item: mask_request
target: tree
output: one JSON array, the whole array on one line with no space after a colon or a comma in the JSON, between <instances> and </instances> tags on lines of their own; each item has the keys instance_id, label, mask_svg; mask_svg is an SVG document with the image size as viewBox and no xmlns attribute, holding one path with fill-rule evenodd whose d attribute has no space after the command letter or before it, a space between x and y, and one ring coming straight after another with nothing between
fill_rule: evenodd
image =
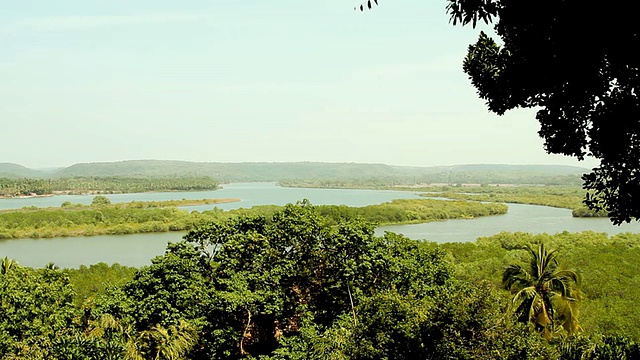
<instances>
[{"instance_id":1,"label":"tree","mask_svg":"<svg viewBox=\"0 0 640 360\"><path fill-rule=\"evenodd\" d=\"M8 271L9 273L10 269L16 266L16 261L5 256L1 261L0 264L0 274L5 275Z\"/></svg>"},{"instance_id":2,"label":"tree","mask_svg":"<svg viewBox=\"0 0 640 360\"><path fill-rule=\"evenodd\" d=\"M184 242L169 244L165 255L154 258L151 265L138 269L132 279L120 287L99 298L97 306L88 314L93 327L103 328L102 320L112 318L118 325L121 339L126 337L126 341L120 341L130 358L153 359L166 359L179 358L196 348L209 348L212 340L211 328L205 320L213 299L211 284L201 275L207 272L201 265L199 253L191 246ZM212 358L210 357L191 353L190 359Z\"/></svg>"},{"instance_id":3,"label":"tree","mask_svg":"<svg viewBox=\"0 0 640 360\"><path fill-rule=\"evenodd\" d=\"M94 206L101 206L110 205L111 203L111 201L107 197L102 195L98 195L98 196L93 197L91 205Z\"/></svg>"},{"instance_id":4,"label":"tree","mask_svg":"<svg viewBox=\"0 0 640 360\"><path fill-rule=\"evenodd\" d=\"M494 29L500 44L482 31L476 44L470 45L463 66L481 98L485 100L490 111L502 115L508 110L518 108L538 108L536 118L540 123L539 135L544 139L546 152L577 157L580 161L587 155L600 160L599 166L583 176L583 186L588 192L584 201L590 208L606 210L614 225L640 218L640 203L634 200L640 196L640 58L631 50L640 47L640 38L633 11L624 11L626 3L619 1L602 6L588 6L575 0L528 2L505 0L448 0L447 10L453 23L471 24L475 27L479 20L489 23L495 20Z\"/></svg>"},{"instance_id":5,"label":"tree","mask_svg":"<svg viewBox=\"0 0 640 360\"><path fill-rule=\"evenodd\" d=\"M513 292L513 304L516 308L515 313L519 321L529 323L546 337L550 339L555 329L555 325L560 324L568 334L572 334L580 330L576 306L578 293L575 287L578 283L578 274L572 270L560 270L554 249L548 251L541 242L537 250L527 247L531 257L528 270L518 265L510 265L504 269L502 281L504 288Z\"/></svg>"},{"instance_id":6,"label":"tree","mask_svg":"<svg viewBox=\"0 0 640 360\"><path fill-rule=\"evenodd\" d=\"M154 325L150 329L142 331L135 340L129 342L127 348L126 356L133 360L142 360L146 359L163 360L174 360L185 359L188 352L197 341L197 335L195 330L192 325L181 319L177 325L171 325L167 328L160 325Z\"/></svg>"},{"instance_id":7,"label":"tree","mask_svg":"<svg viewBox=\"0 0 640 360\"><path fill-rule=\"evenodd\" d=\"M52 343L63 336L73 328L73 319L78 315L73 305L73 290L66 275L58 270L45 269L35 270L17 265L5 266L3 262L3 269L10 270L0 274L0 314L0 353L3 359L13 356L22 359L39 359L52 358Z\"/></svg>"}]
</instances>

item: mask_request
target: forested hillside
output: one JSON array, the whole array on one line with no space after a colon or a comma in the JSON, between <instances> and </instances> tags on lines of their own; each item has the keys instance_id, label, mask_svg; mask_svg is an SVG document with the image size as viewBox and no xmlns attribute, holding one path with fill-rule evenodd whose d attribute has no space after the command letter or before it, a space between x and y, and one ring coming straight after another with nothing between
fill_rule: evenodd
<instances>
[{"instance_id":1,"label":"forested hillside","mask_svg":"<svg viewBox=\"0 0 640 360\"><path fill-rule=\"evenodd\" d=\"M41 178L47 175L47 173L43 171L35 170L27 168L21 165L10 163L0 163L0 177L11 178Z\"/></svg>"},{"instance_id":2,"label":"forested hillside","mask_svg":"<svg viewBox=\"0 0 640 360\"><path fill-rule=\"evenodd\" d=\"M222 182L237 182L303 180L315 183L322 181L337 184L344 181L384 185L403 185L437 183L492 183L581 185L580 176L589 170L584 168L565 166L541 165L491 165L487 164L427 167L394 166L382 164L300 162L286 163L225 163L148 160L134 160L130 161L76 164L53 172L45 172L27 169L18 165L0 167L0 173L6 173L8 177L62 178L75 177L141 177L145 178L162 177L209 177Z\"/></svg>"}]
</instances>

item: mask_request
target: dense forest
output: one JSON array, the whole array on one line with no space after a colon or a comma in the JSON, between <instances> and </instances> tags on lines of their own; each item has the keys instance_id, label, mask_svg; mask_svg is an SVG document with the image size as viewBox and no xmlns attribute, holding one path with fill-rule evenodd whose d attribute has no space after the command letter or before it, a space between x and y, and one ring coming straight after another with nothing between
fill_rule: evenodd
<instances>
[{"instance_id":1,"label":"dense forest","mask_svg":"<svg viewBox=\"0 0 640 360\"><path fill-rule=\"evenodd\" d=\"M215 190L219 188L219 182L208 177L153 178L109 177L74 177L70 178L42 179L24 178L17 179L0 178L0 197L11 197L37 195L62 194L99 194L128 193L179 191L202 191Z\"/></svg>"},{"instance_id":2,"label":"dense forest","mask_svg":"<svg viewBox=\"0 0 640 360\"><path fill-rule=\"evenodd\" d=\"M640 249L638 235L624 234L612 237L596 233L541 235L503 233L471 243L438 244L414 241L392 233L376 238L373 224L357 218L343 218L338 224L321 214L321 209L305 202L280 208L268 215L235 216L196 227L181 242L169 244L165 254L154 259L150 265L136 269L113 265L99 264L77 269L57 269L53 263L42 269L25 268L6 258L0 265L0 306L5 314L0 320L0 352L8 359L475 359L631 359L640 356L639 310L634 304L638 296ZM528 274L549 288L541 288L518 274Z\"/></svg>"},{"instance_id":3,"label":"dense forest","mask_svg":"<svg viewBox=\"0 0 640 360\"><path fill-rule=\"evenodd\" d=\"M43 238L74 236L111 235L188 230L203 222L221 220L240 215L269 215L281 208L277 206L256 206L249 209L240 209L223 211L215 207L211 210L200 212L187 210L189 206L220 203L240 200L231 199L173 200L169 201L147 202L136 201L128 203L111 204L106 196L95 196L91 205L73 204L65 201L60 208L28 208L0 211L0 239ZM495 203L481 203L469 201L444 201L428 199L407 199L362 207L353 207L333 205L318 206L319 211L335 224L345 219L359 217L379 225L417 223L450 219L471 219L477 217L504 214L508 209L507 205Z\"/></svg>"},{"instance_id":4,"label":"dense forest","mask_svg":"<svg viewBox=\"0 0 640 360\"><path fill-rule=\"evenodd\" d=\"M0 163L0 177L43 179L107 177L140 178L198 178L207 177L223 182L296 181L299 185L305 182L324 182L328 184L339 184L345 182L353 182L363 184L392 185L405 185L438 183L453 184L461 183L532 184L578 185L582 183L581 177L588 169L569 166L539 165L493 165L489 164L423 167L395 166L380 164L303 162L279 163L226 163L149 160L134 160L130 161L76 164L65 168L47 171L31 170L15 164Z\"/></svg>"}]
</instances>

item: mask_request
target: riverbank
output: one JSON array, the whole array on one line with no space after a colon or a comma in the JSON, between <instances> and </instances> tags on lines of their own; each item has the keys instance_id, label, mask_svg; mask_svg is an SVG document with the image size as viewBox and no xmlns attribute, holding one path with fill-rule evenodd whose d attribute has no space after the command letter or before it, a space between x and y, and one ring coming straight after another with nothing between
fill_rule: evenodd
<instances>
[{"instance_id":1,"label":"riverbank","mask_svg":"<svg viewBox=\"0 0 640 360\"><path fill-rule=\"evenodd\" d=\"M0 199L28 199L32 198L51 197L57 195L52 193L50 194L37 194L33 193L35 194L23 195L16 195L12 196L4 195L0 195Z\"/></svg>"}]
</instances>

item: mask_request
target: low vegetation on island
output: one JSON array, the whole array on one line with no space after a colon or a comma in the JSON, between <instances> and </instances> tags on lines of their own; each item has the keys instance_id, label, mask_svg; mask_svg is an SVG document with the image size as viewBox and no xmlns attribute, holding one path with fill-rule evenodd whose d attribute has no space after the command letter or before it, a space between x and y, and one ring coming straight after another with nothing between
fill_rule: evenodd
<instances>
[{"instance_id":1,"label":"low vegetation on island","mask_svg":"<svg viewBox=\"0 0 640 360\"><path fill-rule=\"evenodd\" d=\"M440 244L416 241L391 233L376 238L373 225L361 219L343 218L338 225L321 214L321 208L304 203L282 207L268 215L237 216L202 224L188 233L182 242L169 244L165 254L152 260L151 264L137 269L99 264L77 269L57 269L53 263L42 269L25 268L5 258L0 271L0 306L5 314L0 320L0 352L10 359L441 359L571 359L636 358L640 353L639 312L634 304L638 296L640 248L638 235L624 234L612 237L597 233L541 235L503 233L471 243ZM558 299L573 302L569 324L566 309Z\"/></svg>"},{"instance_id":2,"label":"low vegetation on island","mask_svg":"<svg viewBox=\"0 0 640 360\"><path fill-rule=\"evenodd\" d=\"M227 211L216 208L200 212L187 210L189 206L200 205L213 205L226 202L238 201L241 199L214 199L143 202L139 201L113 204L104 196L95 196L91 205L73 204L69 202L63 203L61 207L43 208L32 207L15 210L0 211L0 239L41 238L76 236L111 235L191 230L198 224L209 221L220 220L239 215L269 215L282 207L268 205ZM428 199L402 199L381 204L362 207L354 207L331 205L318 206L319 211L336 224L345 219L357 217L382 225L429 222L450 219L471 219L477 217L504 214L508 209L507 205L494 203L488 204L466 201L443 201Z\"/></svg>"},{"instance_id":3,"label":"low vegetation on island","mask_svg":"<svg viewBox=\"0 0 640 360\"><path fill-rule=\"evenodd\" d=\"M597 211L589 209L584 205L583 201L586 191L578 187L560 186L492 186L464 187L460 186L454 187L447 186L445 187L435 187L421 188L422 193L420 195L426 197L443 197L451 199L480 201L489 202L512 203L548 206L552 207L565 208L572 210L572 216L577 217L608 217L607 211Z\"/></svg>"},{"instance_id":4,"label":"low vegetation on island","mask_svg":"<svg viewBox=\"0 0 640 360\"><path fill-rule=\"evenodd\" d=\"M472 183L441 184L437 185L429 184L398 184L381 181L350 181L344 180L338 181L315 180L311 181L282 181L279 185L291 187L334 188L361 189L377 189L402 190L416 192L425 197L434 197L460 200L538 205L571 209L573 217L607 217L608 213L602 210L598 211L590 209L584 204L585 195L587 191L576 185L545 185L539 184L531 185Z\"/></svg>"}]
</instances>

